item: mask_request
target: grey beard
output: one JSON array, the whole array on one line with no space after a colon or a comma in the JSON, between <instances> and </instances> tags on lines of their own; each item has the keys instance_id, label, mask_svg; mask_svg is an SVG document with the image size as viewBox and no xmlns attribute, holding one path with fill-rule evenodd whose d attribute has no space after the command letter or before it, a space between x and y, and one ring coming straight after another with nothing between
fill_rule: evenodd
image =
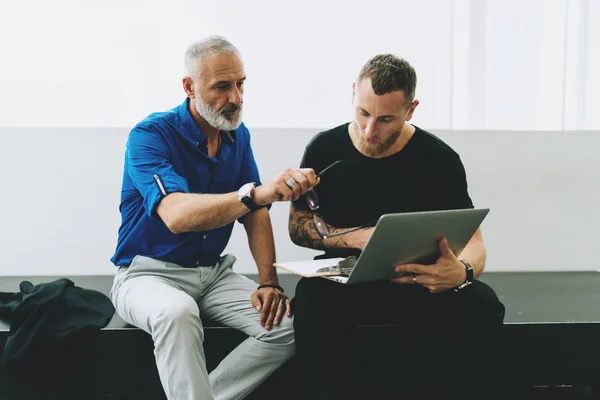
<instances>
[{"instance_id":1,"label":"grey beard","mask_svg":"<svg viewBox=\"0 0 600 400\"><path fill-rule=\"evenodd\" d=\"M223 108L218 111L206 103L201 96L196 96L195 106L198 113L213 127L220 130L234 130L239 127L242 121L242 110L243 112L242 104L232 107L232 106ZM227 119L224 112L228 111L233 108L238 108L239 110L237 117L233 120Z\"/></svg>"}]
</instances>

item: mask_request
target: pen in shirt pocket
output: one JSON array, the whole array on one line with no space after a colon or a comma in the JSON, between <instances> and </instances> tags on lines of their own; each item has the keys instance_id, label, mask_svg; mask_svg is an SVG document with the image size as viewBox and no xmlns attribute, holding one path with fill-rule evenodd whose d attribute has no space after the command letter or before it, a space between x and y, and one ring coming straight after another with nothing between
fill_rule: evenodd
<instances>
[{"instance_id":1,"label":"pen in shirt pocket","mask_svg":"<svg viewBox=\"0 0 600 400\"><path fill-rule=\"evenodd\" d=\"M164 187L160 178L156 173L154 176L154 178L155 180L161 193L162 193L164 197L165 195L166 197L167 193Z\"/></svg>"}]
</instances>

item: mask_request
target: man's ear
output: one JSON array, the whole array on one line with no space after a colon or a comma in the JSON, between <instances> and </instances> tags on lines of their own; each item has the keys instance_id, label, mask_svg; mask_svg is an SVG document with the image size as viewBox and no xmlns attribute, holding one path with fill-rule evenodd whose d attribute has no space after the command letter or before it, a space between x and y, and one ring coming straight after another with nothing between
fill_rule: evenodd
<instances>
[{"instance_id":1,"label":"man's ear","mask_svg":"<svg viewBox=\"0 0 600 400\"><path fill-rule=\"evenodd\" d=\"M356 84L354 81L352 84L352 104L354 104L355 90Z\"/></svg>"},{"instance_id":2,"label":"man's ear","mask_svg":"<svg viewBox=\"0 0 600 400\"><path fill-rule=\"evenodd\" d=\"M183 77L182 80L182 85L184 90L186 94L189 98L194 98L194 94L193 85L194 83L190 77Z\"/></svg>"},{"instance_id":3,"label":"man's ear","mask_svg":"<svg viewBox=\"0 0 600 400\"><path fill-rule=\"evenodd\" d=\"M410 121L416 108L419 104L419 100L417 99L415 99L411 104L408 111L406 119L406 121Z\"/></svg>"}]
</instances>

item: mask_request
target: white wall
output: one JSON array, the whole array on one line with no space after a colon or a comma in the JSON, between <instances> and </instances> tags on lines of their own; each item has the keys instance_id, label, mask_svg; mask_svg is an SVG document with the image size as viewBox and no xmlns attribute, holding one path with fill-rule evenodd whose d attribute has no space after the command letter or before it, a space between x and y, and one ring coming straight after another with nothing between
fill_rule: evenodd
<instances>
[{"instance_id":1,"label":"white wall","mask_svg":"<svg viewBox=\"0 0 600 400\"><path fill-rule=\"evenodd\" d=\"M575 130L599 130L600 77L592 72L600 70L600 27L600 0L369 0L306 0L299 2L271 0L234 1L208 0L34 0L2 1L0 17L0 126L72 126L95 127L131 126L150 112L165 109L182 100L181 80L184 51L190 42L210 34L223 34L233 41L243 53L247 70L246 121L249 126L269 128L318 128L348 117L350 85L364 62L378 52L393 52L409 59L416 67L419 79L417 94L422 104L414 122L436 129Z\"/></svg>"},{"instance_id":2,"label":"white wall","mask_svg":"<svg viewBox=\"0 0 600 400\"><path fill-rule=\"evenodd\" d=\"M370 0L306 0L295 3L267 0L228 2L217 0L36 0L16 1L0 0L0 209L0 274L34 274L113 273L110 261L119 222L118 205L124 143L129 128L149 113L170 108L184 100L180 82L184 52L190 42L211 34L225 35L243 52L248 78L245 99L245 122L254 129L254 146L264 179L299 161L304 145L315 132L346 120L350 115L350 85L364 62L378 52L391 52L406 57L417 68L420 106L412 122L435 131L460 151L467 166L472 195L477 204L493 208L484 227L490 253L489 270L593 269L597 235L600 173L594 152L600 144L600 74L600 35L600 0ZM280 259L308 258L314 253L295 247L286 236L286 206L277 205L272 209ZM252 271L243 231L235 230L230 249L240 256L239 270ZM276 147L283 135L287 148Z\"/></svg>"},{"instance_id":3,"label":"white wall","mask_svg":"<svg viewBox=\"0 0 600 400\"><path fill-rule=\"evenodd\" d=\"M120 220L118 208L124 149L128 128L0 128L0 207L2 214L0 229L0 275L34 275L113 274L115 269L109 261L116 243L116 235ZM492 208L482 228L489 252L488 271L569 270L595 270L600 227L600 167L596 153L600 145L600 132L436 131L438 135L460 152L467 169L471 195L476 205ZM253 129L253 146L263 180L273 177L286 167L298 165L305 145L316 131L293 129ZM296 247L287 236L287 204L276 204L272 209L278 257L281 261L311 258L314 252ZM255 271L242 227L238 224L227 251L238 255L237 271L251 273Z\"/></svg>"}]
</instances>

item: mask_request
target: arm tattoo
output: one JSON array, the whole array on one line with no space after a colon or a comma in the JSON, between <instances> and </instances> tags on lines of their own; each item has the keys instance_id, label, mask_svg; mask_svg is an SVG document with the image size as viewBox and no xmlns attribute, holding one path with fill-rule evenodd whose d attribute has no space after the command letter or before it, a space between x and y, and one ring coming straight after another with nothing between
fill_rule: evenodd
<instances>
[{"instance_id":1,"label":"arm tattoo","mask_svg":"<svg viewBox=\"0 0 600 400\"><path fill-rule=\"evenodd\" d=\"M294 209L290 212L289 219L289 231L290 237L294 243L300 246L320 250L324 250L326 247L323 242L323 241L315 227L312 220L312 214L308 212L298 211Z\"/></svg>"},{"instance_id":2,"label":"arm tattoo","mask_svg":"<svg viewBox=\"0 0 600 400\"><path fill-rule=\"evenodd\" d=\"M349 247L347 242L345 241L343 236L338 236L337 239L335 246L336 247ZM341 245L340 243L341 241Z\"/></svg>"}]
</instances>

